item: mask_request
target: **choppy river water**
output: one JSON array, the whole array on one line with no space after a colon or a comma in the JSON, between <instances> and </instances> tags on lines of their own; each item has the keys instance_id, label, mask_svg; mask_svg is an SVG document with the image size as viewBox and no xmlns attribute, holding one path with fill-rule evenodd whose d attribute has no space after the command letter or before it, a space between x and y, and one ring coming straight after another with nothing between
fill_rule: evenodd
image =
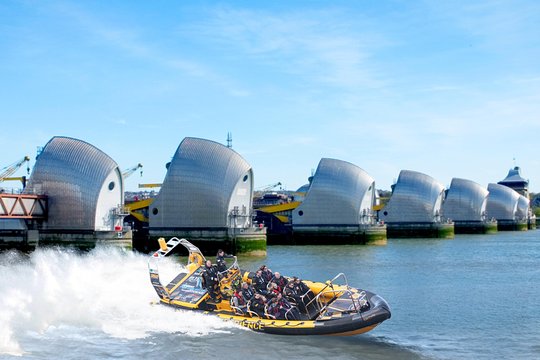
<instances>
[{"instance_id":1,"label":"choppy river water","mask_svg":"<svg viewBox=\"0 0 540 360\"><path fill-rule=\"evenodd\" d=\"M392 317L368 334L350 337L295 337L258 334L214 317L150 304L157 299L147 274L147 255L100 247L86 254L64 249L41 249L28 255L12 252L0 253L0 358L49 359L112 358L217 359L247 357L251 359L301 358L366 359L540 359L540 231L503 232L493 235L461 235L451 240L429 239L388 239L388 246L271 246L266 258L240 257L242 268L253 270L263 263L287 275L322 281L329 279L339 272L345 272L351 285L371 290L383 296L391 305ZM168 258L161 267L164 277L174 275L178 259Z\"/></svg>"}]
</instances>

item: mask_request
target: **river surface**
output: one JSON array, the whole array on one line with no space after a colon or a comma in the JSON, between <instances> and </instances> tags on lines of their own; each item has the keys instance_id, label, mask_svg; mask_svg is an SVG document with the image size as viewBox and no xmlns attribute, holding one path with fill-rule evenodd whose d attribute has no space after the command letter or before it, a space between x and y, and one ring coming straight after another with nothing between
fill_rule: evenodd
<instances>
[{"instance_id":1,"label":"river surface","mask_svg":"<svg viewBox=\"0 0 540 360\"><path fill-rule=\"evenodd\" d=\"M64 249L41 249L28 255L10 251L0 253L0 358L51 359L111 358L216 359L242 358L257 359L499 359L540 359L540 230L524 232L503 232L493 235L460 235L451 240L429 239L389 239L387 246L271 246L266 258L240 257L241 268L253 270L265 262L272 270L323 282L341 271L347 274L350 285L371 290L385 298L391 306L392 317L369 333L350 337L298 337L258 334L211 316L153 305L157 297L149 281L146 255L116 249L98 248L86 254ZM164 277L172 278L178 266L177 259L167 257L160 268Z\"/></svg>"}]
</instances>

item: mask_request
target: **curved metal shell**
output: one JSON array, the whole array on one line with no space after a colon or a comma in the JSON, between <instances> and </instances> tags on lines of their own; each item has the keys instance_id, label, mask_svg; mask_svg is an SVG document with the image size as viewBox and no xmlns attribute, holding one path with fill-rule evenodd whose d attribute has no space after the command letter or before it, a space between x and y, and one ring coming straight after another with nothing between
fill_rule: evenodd
<instances>
[{"instance_id":1,"label":"curved metal shell","mask_svg":"<svg viewBox=\"0 0 540 360\"><path fill-rule=\"evenodd\" d=\"M31 193L43 194L48 196L48 218L45 228L55 230L75 230L110 231L114 230L115 222L121 222L113 217L113 210L123 204L123 178L116 162L106 154L89 143L77 139L66 137L53 137L46 145L38 156L27 187L24 192Z\"/></svg>"},{"instance_id":2,"label":"curved metal shell","mask_svg":"<svg viewBox=\"0 0 540 360\"><path fill-rule=\"evenodd\" d=\"M431 177L422 173L408 170L402 170L395 185L392 195L387 205L381 211L380 218L388 223L397 222L431 223L440 221L440 216L442 201L444 197L444 186Z\"/></svg>"},{"instance_id":3,"label":"curved metal shell","mask_svg":"<svg viewBox=\"0 0 540 360\"><path fill-rule=\"evenodd\" d=\"M159 194L150 208L150 228L201 228L246 227L251 224L252 192L253 186L253 173L251 167L238 153L216 142L203 139L186 137L180 144L171 162Z\"/></svg>"},{"instance_id":4,"label":"curved metal shell","mask_svg":"<svg viewBox=\"0 0 540 360\"><path fill-rule=\"evenodd\" d=\"M361 223L369 223L373 220L372 211L375 197L374 193L375 185L373 178L366 172L357 166L348 162L334 159L322 158L319 164L305 199L301 205L293 211L293 225L357 225Z\"/></svg>"},{"instance_id":5,"label":"curved metal shell","mask_svg":"<svg viewBox=\"0 0 540 360\"><path fill-rule=\"evenodd\" d=\"M445 217L455 221L481 221L485 220L486 205L487 199L489 193L486 188L475 182L467 179L453 178L445 200L442 206L442 212Z\"/></svg>"},{"instance_id":6,"label":"curved metal shell","mask_svg":"<svg viewBox=\"0 0 540 360\"><path fill-rule=\"evenodd\" d=\"M521 195L520 194L518 201L516 212L516 217L519 219L527 219L529 216L529 212L530 200L525 197Z\"/></svg>"},{"instance_id":7,"label":"curved metal shell","mask_svg":"<svg viewBox=\"0 0 540 360\"><path fill-rule=\"evenodd\" d=\"M506 186L494 183L490 183L488 186L489 195L488 196L486 210L488 218L494 218L498 220L515 220L518 202L520 196L517 192Z\"/></svg>"}]
</instances>

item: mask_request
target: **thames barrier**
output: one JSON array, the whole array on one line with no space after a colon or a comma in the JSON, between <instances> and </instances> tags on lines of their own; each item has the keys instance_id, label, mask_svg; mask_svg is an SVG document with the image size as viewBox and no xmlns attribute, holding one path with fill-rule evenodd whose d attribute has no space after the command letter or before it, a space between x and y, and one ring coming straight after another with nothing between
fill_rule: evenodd
<instances>
[{"instance_id":1,"label":"thames barrier","mask_svg":"<svg viewBox=\"0 0 540 360\"><path fill-rule=\"evenodd\" d=\"M89 249L101 243L132 247L142 251L156 250L158 238L176 236L188 238L207 254L221 248L232 253L265 255L267 244L344 244L385 245L388 238L428 237L435 238L453 238L455 233L493 233L499 231L522 231L536 227L536 218L532 211L528 191L528 181L521 176L519 167L511 168L506 178L485 188L472 180L453 178L449 190L429 175L410 170L402 170L388 198L380 197L374 180L364 169L341 159L322 158L309 182L295 191L254 191L254 170L244 158L230 147L211 140L189 137L182 139L167 168L167 172L158 192L144 192L138 196L125 196L124 179L143 165L139 164L123 174L116 162L101 150L82 140L55 135L40 151L28 180L24 178L22 192L0 193L0 247L29 249L50 245L68 245ZM26 157L2 172L0 179L5 179L30 158Z\"/></svg>"}]
</instances>

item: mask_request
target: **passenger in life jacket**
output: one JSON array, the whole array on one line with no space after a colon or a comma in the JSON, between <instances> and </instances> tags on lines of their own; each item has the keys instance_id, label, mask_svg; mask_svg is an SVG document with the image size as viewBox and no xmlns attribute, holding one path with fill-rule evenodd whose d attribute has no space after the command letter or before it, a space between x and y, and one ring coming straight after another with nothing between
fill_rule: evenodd
<instances>
[{"instance_id":1,"label":"passenger in life jacket","mask_svg":"<svg viewBox=\"0 0 540 360\"><path fill-rule=\"evenodd\" d=\"M217 267L209 260L207 260L204 267L202 275L203 283L209 294L212 299L216 301L219 296L219 283Z\"/></svg>"},{"instance_id":2,"label":"passenger in life jacket","mask_svg":"<svg viewBox=\"0 0 540 360\"><path fill-rule=\"evenodd\" d=\"M271 270L267 268L267 266L266 265L262 265L260 268L260 269L262 272L262 276L267 283L268 283L272 280L273 276L273 274Z\"/></svg>"},{"instance_id":3,"label":"passenger in life jacket","mask_svg":"<svg viewBox=\"0 0 540 360\"><path fill-rule=\"evenodd\" d=\"M314 295L310 288L303 282L298 278L297 277L293 277L293 281L295 285L295 290L298 295L302 297L305 304L306 304L312 300L313 300L314 296Z\"/></svg>"},{"instance_id":4,"label":"passenger in life jacket","mask_svg":"<svg viewBox=\"0 0 540 360\"><path fill-rule=\"evenodd\" d=\"M276 283L276 284L280 289L281 292L285 287L287 285L288 281L287 279L281 276L279 272L276 272L275 271L274 276L271 281L272 282Z\"/></svg>"},{"instance_id":5,"label":"passenger in life jacket","mask_svg":"<svg viewBox=\"0 0 540 360\"><path fill-rule=\"evenodd\" d=\"M220 249L219 249L216 256L216 261L218 272L222 273L226 271L227 269L227 265L225 259L226 258L234 258L234 256L233 255L225 254L224 250Z\"/></svg>"},{"instance_id":6,"label":"passenger in life jacket","mask_svg":"<svg viewBox=\"0 0 540 360\"><path fill-rule=\"evenodd\" d=\"M292 305L287 299L283 298L281 294L278 294L275 299L277 300L278 307L279 311L279 315L275 317L278 319L294 320L298 320L300 319L300 315L297 308Z\"/></svg>"},{"instance_id":7,"label":"passenger in life jacket","mask_svg":"<svg viewBox=\"0 0 540 360\"><path fill-rule=\"evenodd\" d=\"M276 296L277 296L277 294L281 293L281 289L278 287L276 283L272 282L270 282L267 287L267 297L272 298Z\"/></svg>"},{"instance_id":8,"label":"passenger in life jacket","mask_svg":"<svg viewBox=\"0 0 540 360\"><path fill-rule=\"evenodd\" d=\"M263 278L261 269L258 269L255 276L252 280L252 282L256 291L261 294L266 295L267 293L267 281Z\"/></svg>"},{"instance_id":9,"label":"passenger in life jacket","mask_svg":"<svg viewBox=\"0 0 540 360\"><path fill-rule=\"evenodd\" d=\"M277 299L277 297L273 297L269 302L269 303L267 307L267 314L276 319L280 319L281 317L281 315L278 302Z\"/></svg>"},{"instance_id":10,"label":"passenger in life jacket","mask_svg":"<svg viewBox=\"0 0 540 360\"><path fill-rule=\"evenodd\" d=\"M244 299L246 303L251 300L254 296L255 292L251 286L248 283L244 282L242 284L241 294Z\"/></svg>"},{"instance_id":11,"label":"passenger in life jacket","mask_svg":"<svg viewBox=\"0 0 540 360\"><path fill-rule=\"evenodd\" d=\"M301 293L298 293L294 282L292 281L287 284L287 285L283 291L283 294L288 300L292 300L296 305L301 312L306 312L306 307L303 301L302 300Z\"/></svg>"},{"instance_id":12,"label":"passenger in life jacket","mask_svg":"<svg viewBox=\"0 0 540 360\"><path fill-rule=\"evenodd\" d=\"M237 308L241 311L241 315L246 313L247 303L239 290L240 289L236 289L231 299L233 306Z\"/></svg>"},{"instance_id":13,"label":"passenger in life jacket","mask_svg":"<svg viewBox=\"0 0 540 360\"><path fill-rule=\"evenodd\" d=\"M250 311L255 312L258 316L263 317L264 317L265 313L266 298L262 295L258 293L255 293L254 297L250 303Z\"/></svg>"}]
</instances>

